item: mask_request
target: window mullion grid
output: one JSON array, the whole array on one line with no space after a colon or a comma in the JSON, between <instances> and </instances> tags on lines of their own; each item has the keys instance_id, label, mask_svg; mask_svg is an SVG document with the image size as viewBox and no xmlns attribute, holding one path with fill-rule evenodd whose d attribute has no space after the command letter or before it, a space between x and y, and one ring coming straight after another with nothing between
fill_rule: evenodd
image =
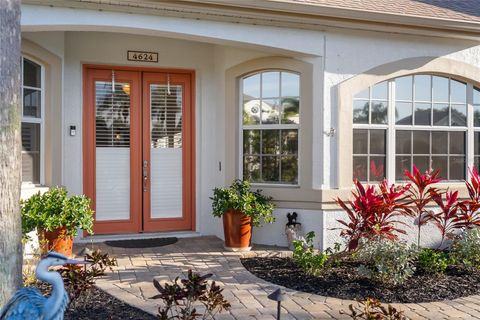
<instances>
[{"instance_id":1,"label":"window mullion grid","mask_svg":"<svg viewBox=\"0 0 480 320\"><path fill-rule=\"evenodd\" d=\"M450 132L448 132L447 137L447 180L451 179L450 178L450 161L451 157L450 152L450 143L451 141Z\"/></svg>"},{"instance_id":2,"label":"window mullion grid","mask_svg":"<svg viewBox=\"0 0 480 320\"><path fill-rule=\"evenodd\" d=\"M367 130L367 175L366 179L369 184L370 181L370 136L371 130Z\"/></svg>"},{"instance_id":3,"label":"window mullion grid","mask_svg":"<svg viewBox=\"0 0 480 320\"><path fill-rule=\"evenodd\" d=\"M467 134L466 145L467 149L466 166L468 168L474 168L474 161L475 157L474 152L474 118L473 95L473 86L471 83L467 83ZM465 178L470 179L470 174L466 168Z\"/></svg>"},{"instance_id":4,"label":"window mullion grid","mask_svg":"<svg viewBox=\"0 0 480 320\"><path fill-rule=\"evenodd\" d=\"M396 135L395 126L395 107L396 109L395 100L395 80L388 82L389 95L388 96L388 123L387 121L388 127L386 131L386 157L385 162L387 171L386 172L386 177L388 181L395 181L395 172L396 157L395 153L396 143L395 139Z\"/></svg>"},{"instance_id":5,"label":"window mullion grid","mask_svg":"<svg viewBox=\"0 0 480 320\"><path fill-rule=\"evenodd\" d=\"M20 96L21 104L21 114L23 118L24 111L23 113L24 103L24 67L24 58L22 55L21 62L21 89L22 87L21 94L21 98Z\"/></svg>"}]
</instances>

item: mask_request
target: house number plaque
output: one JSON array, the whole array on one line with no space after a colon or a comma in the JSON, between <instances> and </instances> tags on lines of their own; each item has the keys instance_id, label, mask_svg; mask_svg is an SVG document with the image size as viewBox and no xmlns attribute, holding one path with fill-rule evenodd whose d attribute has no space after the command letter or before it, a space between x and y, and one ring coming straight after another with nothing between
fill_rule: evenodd
<instances>
[{"instance_id":1,"label":"house number plaque","mask_svg":"<svg viewBox=\"0 0 480 320\"><path fill-rule=\"evenodd\" d=\"M156 52L135 51L127 51L127 60L132 61L154 62L158 62L158 53Z\"/></svg>"}]
</instances>

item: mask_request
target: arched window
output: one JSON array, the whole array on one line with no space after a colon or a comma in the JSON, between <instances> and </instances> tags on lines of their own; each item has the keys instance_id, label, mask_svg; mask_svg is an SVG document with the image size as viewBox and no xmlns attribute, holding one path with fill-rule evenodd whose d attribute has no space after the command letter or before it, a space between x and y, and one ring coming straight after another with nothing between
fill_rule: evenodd
<instances>
[{"instance_id":1,"label":"arched window","mask_svg":"<svg viewBox=\"0 0 480 320\"><path fill-rule=\"evenodd\" d=\"M298 184L298 142L300 123L300 78L298 74L284 71L265 71L244 77L241 81L241 103L242 109L241 126L241 153L242 164L240 169L243 179L256 183L291 184Z\"/></svg>"},{"instance_id":2,"label":"arched window","mask_svg":"<svg viewBox=\"0 0 480 320\"><path fill-rule=\"evenodd\" d=\"M42 151L43 145L42 140L44 107L43 106L43 73L42 66L26 58L22 58L22 122L21 126L22 146L22 181L37 184L41 183L42 175Z\"/></svg>"},{"instance_id":3,"label":"arched window","mask_svg":"<svg viewBox=\"0 0 480 320\"><path fill-rule=\"evenodd\" d=\"M453 181L465 179L468 166L479 166L480 150L480 91L471 84L447 77L424 74L417 74L397 78L379 83L357 94L353 101L353 177L363 181L372 182L379 181L385 177L389 180L403 181L405 170L411 170L414 164L423 172L429 168L438 169L443 179Z\"/></svg>"}]
</instances>

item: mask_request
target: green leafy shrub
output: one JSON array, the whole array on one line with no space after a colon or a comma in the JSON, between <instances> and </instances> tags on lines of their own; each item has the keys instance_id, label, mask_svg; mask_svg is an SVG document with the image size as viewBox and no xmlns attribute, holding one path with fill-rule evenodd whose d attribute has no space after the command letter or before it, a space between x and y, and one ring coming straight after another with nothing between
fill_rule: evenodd
<instances>
[{"instance_id":1,"label":"green leafy shrub","mask_svg":"<svg viewBox=\"0 0 480 320\"><path fill-rule=\"evenodd\" d=\"M214 191L212 206L214 216L219 217L223 216L226 211L233 210L237 210L252 218L252 225L258 227L264 222L267 223L271 223L274 221L273 212L274 206L272 202L272 198L261 194L261 190L253 191L250 190L251 184L247 181L237 180L233 182L231 186L226 188L215 188Z\"/></svg>"},{"instance_id":2,"label":"green leafy shrub","mask_svg":"<svg viewBox=\"0 0 480 320\"><path fill-rule=\"evenodd\" d=\"M83 195L68 197L67 191L61 187L56 187L51 189L43 194L38 193L26 200L21 200L22 226L22 232L25 239L28 233L36 229L48 231L53 231L62 227L66 227L66 234L70 236L76 236L78 227L93 235L93 212L90 207L90 199Z\"/></svg>"},{"instance_id":3,"label":"green leafy shrub","mask_svg":"<svg viewBox=\"0 0 480 320\"><path fill-rule=\"evenodd\" d=\"M418 257L417 265L420 270L428 274L441 273L445 272L446 268L451 264L451 259L447 253L430 249L425 248L420 251Z\"/></svg>"},{"instance_id":4,"label":"green leafy shrub","mask_svg":"<svg viewBox=\"0 0 480 320\"><path fill-rule=\"evenodd\" d=\"M316 276L320 274L323 269L340 264L340 260L336 258L340 250L340 244L336 242L334 248L327 248L324 253L314 249L314 243L315 233L311 231L306 234L305 240L294 240L293 243L294 247L293 256L294 261L308 274L314 275Z\"/></svg>"},{"instance_id":5,"label":"green leafy shrub","mask_svg":"<svg viewBox=\"0 0 480 320\"><path fill-rule=\"evenodd\" d=\"M455 262L463 264L466 267L472 269L480 269L480 229L476 228L465 230L453 243L451 247L451 255Z\"/></svg>"},{"instance_id":6,"label":"green leafy shrub","mask_svg":"<svg viewBox=\"0 0 480 320\"><path fill-rule=\"evenodd\" d=\"M379 239L363 242L355 256L363 264L357 269L360 275L382 282L396 285L401 284L415 273L415 266L414 262L418 253L416 246L412 245L408 245L402 242L379 238Z\"/></svg>"},{"instance_id":7,"label":"green leafy shrub","mask_svg":"<svg viewBox=\"0 0 480 320\"><path fill-rule=\"evenodd\" d=\"M294 240L293 243L294 247L293 256L294 261L303 269L306 273L314 275L318 275L325 265L328 259L327 253L317 252L314 248L313 241L315 237L315 233L312 231L307 233L305 237L305 241L299 240Z\"/></svg>"}]
</instances>

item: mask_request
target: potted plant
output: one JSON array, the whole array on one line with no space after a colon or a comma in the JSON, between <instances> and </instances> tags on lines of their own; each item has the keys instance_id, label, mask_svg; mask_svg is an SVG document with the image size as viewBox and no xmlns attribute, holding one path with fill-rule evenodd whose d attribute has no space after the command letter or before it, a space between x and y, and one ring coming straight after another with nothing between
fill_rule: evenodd
<instances>
[{"instance_id":1,"label":"potted plant","mask_svg":"<svg viewBox=\"0 0 480 320\"><path fill-rule=\"evenodd\" d=\"M78 228L82 229L88 233L93 235L93 211L90 207L90 199L83 195L69 197L65 188L59 187L55 187L42 194L38 193L26 200L21 200L22 226L22 230L24 238L28 238L27 234L32 231L36 230L39 238L40 246L42 253L53 250L70 257L72 253L73 238L77 235Z\"/></svg>"},{"instance_id":2,"label":"potted plant","mask_svg":"<svg viewBox=\"0 0 480 320\"><path fill-rule=\"evenodd\" d=\"M224 188L215 188L214 193L212 207L214 216L219 217L223 217L223 221L225 241L225 249L235 251L246 251L251 250L252 226L257 227L264 222L270 223L274 221L273 212L274 204L271 202L272 198L261 194L261 190L251 191L249 181L235 180L230 187Z\"/></svg>"}]
</instances>

